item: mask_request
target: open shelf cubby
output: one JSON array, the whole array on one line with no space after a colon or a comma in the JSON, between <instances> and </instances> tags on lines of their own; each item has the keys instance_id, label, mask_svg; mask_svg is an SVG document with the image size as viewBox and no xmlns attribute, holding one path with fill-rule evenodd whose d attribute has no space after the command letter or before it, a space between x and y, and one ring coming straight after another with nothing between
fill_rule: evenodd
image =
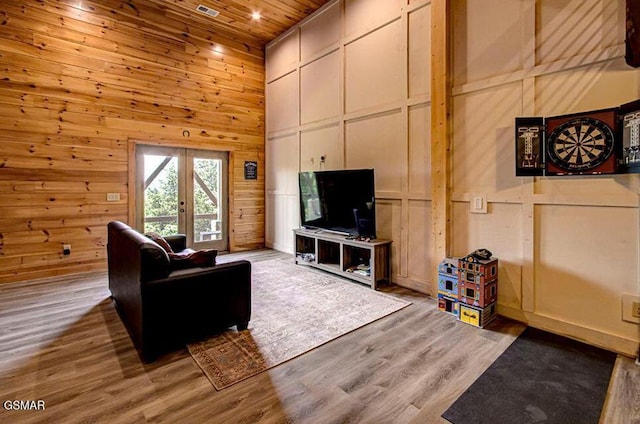
<instances>
[{"instance_id":1,"label":"open shelf cubby","mask_svg":"<svg viewBox=\"0 0 640 424\"><path fill-rule=\"evenodd\" d=\"M297 264L309 265L368 285L375 289L380 282L390 282L390 240L375 239L368 241L350 239L345 236L322 231L313 231L297 228L294 232L295 242L295 260Z\"/></svg>"}]
</instances>

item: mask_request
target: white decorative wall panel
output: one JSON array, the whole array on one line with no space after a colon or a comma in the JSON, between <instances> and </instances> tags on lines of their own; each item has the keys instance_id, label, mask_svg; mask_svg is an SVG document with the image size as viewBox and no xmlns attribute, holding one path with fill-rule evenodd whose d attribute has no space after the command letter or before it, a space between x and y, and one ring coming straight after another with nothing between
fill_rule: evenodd
<instances>
[{"instance_id":1,"label":"white decorative wall panel","mask_svg":"<svg viewBox=\"0 0 640 424\"><path fill-rule=\"evenodd\" d=\"M431 12L430 4L412 12L408 15L409 37L409 49L408 53L409 65L409 97L413 97L419 95L430 95L430 81L431 75L430 70L431 48L430 28Z\"/></svg>"},{"instance_id":2,"label":"white decorative wall panel","mask_svg":"<svg viewBox=\"0 0 640 424\"><path fill-rule=\"evenodd\" d=\"M318 121L332 117L337 117L342 113L341 102L340 82L341 70L341 61L337 51L308 64L301 68L301 100L300 111L302 124Z\"/></svg>"},{"instance_id":3,"label":"white decorative wall panel","mask_svg":"<svg viewBox=\"0 0 640 424\"><path fill-rule=\"evenodd\" d=\"M305 60L326 48L339 42L341 38L341 3L337 2L309 21L304 24L301 28L300 43L301 59Z\"/></svg>"},{"instance_id":4,"label":"white decorative wall panel","mask_svg":"<svg viewBox=\"0 0 640 424\"><path fill-rule=\"evenodd\" d=\"M402 116L398 110L379 115L346 122L345 132L346 168L374 168L376 191L390 191L401 192L407 176L407 164L406 141L402 137Z\"/></svg>"},{"instance_id":5,"label":"white decorative wall panel","mask_svg":"<svg viewBox=\"0 0 640 424\"><path fill-rule=\"evenodd\" d=\"M536 63L549 63L557 60L604 49L624 42L625 36L625 0L538 0L536 10L537 29L536 38Z\"/></svg>"},{"instance_id":6,"label":"white decorative wall panel","mask_svg":"<svg viewBox=\"0 0 640 424\"><path fill-rule=\"evenodd\" d=\"M297 134L280 138L266 140L266 156L267 162L266 185L266 189L288 194L297 194L298 190L297 179L299 156L298 137Z\"/></svg>"},{"instance_id":7,"label":"white decorative wall panel","mask_svg":"<svg viewBox=\"0 0 640 424\"><path fill-rule=\"evenodd\" d=\"M488 248L499 260L498 300L500 304L520 309L522 297L521 278L522 243L522 206L517 204L490 204L488 214L469 214L469 204L465 202L454 202L453 207L453 238L452 255L461 256L480 248Z\"/></svg>"},{"instance_id":8,"label":"white decorative wall panel","mask_svg":"<svg viewBox=\"0 0 640 424\"><path fill-rule=\"evenodd\" d=\"M299 60L299 35L298 31L294 31L283 38L279 43L268 46L267 51L269 58L265 65L266 69L266 77L267 81L271 81L295 69Z\"/></svg>"},{"instance_id":9,"label":"white decorative wall panel","mask_svg":"<svg viewBox=\"0 0 640 424\"><path fill-rule=\"evenodd\" d=\"M266 92L266 121L267 131L271 133L295 127L299 124L299 84L298 71L295 71L267 85Z\"/></svg>"},{"instance_id":10,"label":"white decorative wall panel","mask_svg":"<svg viewBox=\"0 0 640 424\"><path fill-rule=\"evenodd\" d=\"M401 269L400 265L406 252L402 252L402 206L400 201L383 199L380 200L376 199L376 210L377 238L392 240L391 249L391 266L393 275L402 274L407 271Z\"/></svg>"},{"instance_id":11,"label":"white decorative wall panel","mask_svg":"<svg viewBox=\"0 0 640 424\"><path fill-rule=\"evenodd\" d=\"M299 228L299 212L298 204L299 200L297 195L275 195L271 193L267 193L267 215L269 218L266 229L268 230L267 245L275 249L289 253L294 253L293 244L293 228Z\"/></svg>"},{"instance_id":12,"label":"white decorative wall panel","mask_svg":"<svg viewBox=\"0 0 640 424\"><path fill-rule=\"evenodd\" d=\"M430 194L431 188L431 179L430 166L431 160L430 137L431 107L424 104L409 108L409 150L408 154L409 166L409 192L414 193Z\"/></svg>"},{"instance_id":13,"label":"white decorative wall panel","mask_svg":"<svg viewBox=\"0 0 640 424\"><path fill-rule=\"evenodd\" d=\"M515 117L521 115L522 92L520 83L511 84L459 96L454 98L453 107L453 187L455 192L485 192L518 195L521 189L522 179L515 177L514 164L514 132L513 127Z\"/></svg>"},{"instance_id":14,"label":"white decorative wall panel","mask_svg":"<svg viewBox=\"0 0 640 424\"><path fill-rule=\"evenodd\" d=\"M403 82L406 77L406 67L403 63L402 40L400 20L398 20L350 44L345 47L345 77L346 81L345 96L346 112L351 112L400 100L403 93Z\"/></svg>"},{"instance_id":15,"label":"white decorative wall panel","mask_svg":"<svg viewBox=\"0 0 640 424\"><path fill-rule=\"evenodd\" d=\"M637 290L638 272L638 210L634 208L616 208L552 205L541 205L536 207L536 214L535 311L539 314L552 317L561 321L578 322L588 327L630 338L637 337L637 325L621 322L621 293L633 293Z\"/></svg>"},{"instance_id":16,"label":"white decorative wall panel","mask_svg":"<svg viewBox=\"0 0 640 424\"><path fill-rule=\"evenodd\" d=\"M432 262L430 256L424 253L431 247L427 243L432 239L431 234L431 202L425 201L408 201L409 225L407 249L407 276L416 281L428 281L433 268L437 263ZM426 283L423 290L427 290Z\"/></svg>"},{"instance_id":17,"label":"white decorative wall panel","mask_svg":"<svg viewBox=\"0 0 640 424\"><path fill-rule=\"evenodd\" d=\"M452 53L454 62L454 71L453 80L455 86L522 69L523 64L523 36L524 32L523 9L526 2L519 0L468 0L452 2L452 27L454 28Z\"/></svg>"},{"instance_id":18,"label":"white decorative wall panel","mask_svg":"<svg viewBox=\"0 0 640 424\"><path fill-rule=\"evenodd\" d=\"M639 83L639 75L638 71L626 65L623 58L613 60L587 64L561 72L550 73L536 78L535 83L536 113L542 116L550 116L615 107L623 103L637 100L640 96L638 89Z\"/></svg>"},{"instance_id":19,"label":"white decorative wall panel","mask_svg":"<svg viewBox=\"0 0 640 424\"><path fill-rule=\"evenodd\" d=\"M347 36L350 36L367 32L394 17L398 15L404 2L401 0L345 0L345 31Z\"/></svg>"},{"instance_id":20,"label":"white decorative wall panel","mask_svg":"<svg viewBox=\"0 0 640 424\"><path fill-rule=\"evenodd\" d=\"M342 139L339 124L329 126L301 132L301 158L300 163L301 171L307 171L330 170L344 169L344 159ZM324 162L321 161L324 156Z\"/></svg>"}]
</instances>

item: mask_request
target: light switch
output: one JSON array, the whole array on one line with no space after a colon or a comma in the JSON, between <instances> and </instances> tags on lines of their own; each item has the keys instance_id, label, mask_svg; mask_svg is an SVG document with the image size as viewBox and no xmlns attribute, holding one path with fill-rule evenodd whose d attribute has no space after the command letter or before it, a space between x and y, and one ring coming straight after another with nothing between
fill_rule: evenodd
<instances>
[{"instance_id":1,"label":"light switch","mask_svg":"<svg viewBox=\"0 0 640 424\"><path fill-rule=\"evenodd\" d=\"M107 201L112 202L121 200L120 199L120 193L107 193Z\"/></svg>"},{"instance_id":2,"label":"light switch","mask_svg":"<svg viewBox=\"0 0 640 424\"><path fill-rule=\"evenodd\" d=\"M485 194L472 194L470 200L470 213L482 213L487 214L487 202Z\"/></svg>"}]
</instances>

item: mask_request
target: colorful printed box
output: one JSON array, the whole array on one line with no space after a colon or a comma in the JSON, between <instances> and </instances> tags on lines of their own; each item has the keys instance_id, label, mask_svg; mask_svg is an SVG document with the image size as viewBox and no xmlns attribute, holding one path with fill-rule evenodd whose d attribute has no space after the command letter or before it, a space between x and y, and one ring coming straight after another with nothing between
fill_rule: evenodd
<instances>
[{"instance_id":1,"label":"colorful printed box","mask_svg":"<svg viewBox=\"0 0 640 424\"><path fill-rule=\"evenodd\" d=\"M438 294L442 294L449 297L458 298L458 280L457 275L443 274L438 273Z\"/></svg>"},{"instance_id":2,"label":"colorful printed box","mask_svg":"<svg viewBox=\"0 0 640 424\"><path fill-rule=\"evenodd\" d=\"M459 303L457 299L448 297L438 293L438 310L454 315L457 319L459 315Z\"/></svg>"},{"instance_id":3,"label":"colorful printed box","mask_svg":"<svg viewBox=\"0 0 640 424\"><path fill-rule=\"evenodd\" d=\"M489 259L485 260L478 259L471 255L459 259L458 268L458 279L460 284L465 283L472 283L484 285L498 279L498 259L493 257Z\"/></svg>"},{"instance_id":4,"label":"colorful printed box","mask_svg":"<svg viewBox=\"0 0 640 424\"><path fill-rule=\"evenodd\" d=\"M478 307L483 308L496 301L497 299L497 288L498 282L495 280L484 285L463 282L459 284L459 288L458 299L460 302Z\"/></svg>"},{"instance_id":5,"label":"colorful printed box","mask_svg":"<svg viewBox=\"0 0 640 424\"><path fill-rule=\"evenodd\" d=\"M440 263L438 267L438 273L444 275L448 275L452 276L456 278L458 277L458 269L459 257L448 257L443 259Z\"/></svg>"},{"instance_id":6,"label":"colorful printed box","mask_svg":"<svg viewBox=\"0 0 640 424\"><path fill-rule=\"evenodd\" d=\"M489 324L497 316L496 309L496 304L495 302L484 308L479 308L464 304L459 304L459 320L468 324L481 328L483 328Z\"/></svg>"}]
</instances>

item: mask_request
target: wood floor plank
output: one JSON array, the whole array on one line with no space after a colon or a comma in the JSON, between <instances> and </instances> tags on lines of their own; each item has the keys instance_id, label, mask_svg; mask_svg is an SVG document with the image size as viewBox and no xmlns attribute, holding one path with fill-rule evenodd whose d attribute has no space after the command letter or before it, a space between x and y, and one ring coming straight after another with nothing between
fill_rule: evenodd
<instances>
[{"instance_id":1,"label":"wood floor plank","mask_svg":"<svg viewBox=\"0 0 640 424\"><path fill-rule=\"evenodd\" d=\"M524 328L522 324L499 318L486 330L477 329L438 311L434 300L398 286L382 287L386 294L411 301L410 306L269 370L221 391L216 391L185 349L168 354L150 365L141 362L110 300L106 273L88 273L71 276L0 285L0 400L45 400L45 411L7 411L0 407L0 422L41 423L172 423L176 422L213 423L445 423L440 416L471 383L505 350ZM640 423L640 369L630 358L618 357L602 423ZM220 262L244 258L255 261L290 257L271 249L219 256Z\"/></svg>"}]
</instances>

